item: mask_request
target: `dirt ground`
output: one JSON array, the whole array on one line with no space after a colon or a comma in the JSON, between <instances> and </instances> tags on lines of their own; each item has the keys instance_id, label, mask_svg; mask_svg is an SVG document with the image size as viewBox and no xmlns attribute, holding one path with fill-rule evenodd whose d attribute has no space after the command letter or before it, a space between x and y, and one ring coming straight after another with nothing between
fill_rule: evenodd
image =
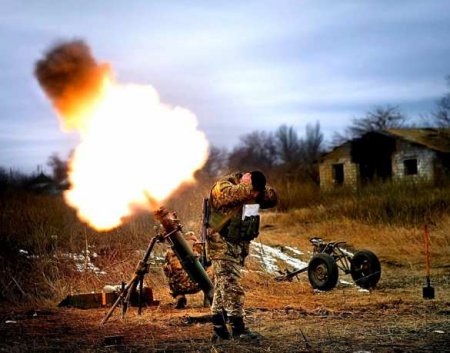
<instances>
[{"instance_id":1,"label":"dirt ground","mask_svg":"<svg viewBox=\"0 0 450 353\"><path fill-rule=\"evenodd\" d=\"M350 248L371 249L379 256L382 268L381 279L376 288L369 292L354 285L349 275L341 275L337 288L326 292L314 291L304 273L292 282L276 282L273 275L263 271L260 260L268 257L268 253L248 258L243 283L246 293L246 321L249 327L262 335L262 340L254 342L232 341L216 344L210 342L212 328L208 309L202 307L203 299L200 293L189 297L187 310L175 310L160 268L147 275L147 282L154 290L154 296L162 302L159 306L146 308L139 317L136 308L130 308L125 319L120 318L120 307L104 326L100 323L109 308L84 310L72 308L57 308L55 302L24 307L0 306L0 351L5 352L263 352L450 352L450 275L449 252L450 217L432 229L432 257L431 280L437 296L432 300L423 299L424 274L422 232L420 228L410 228L386 226L370 226L347 220L337 221L308 222L309 214L303 215L275 215L266 217L262 234L252 246L262 248L261 242L275 247L290 246L302 250L301 261L307 261L311 257L309 239L310 234L324 234L328 240L345 240Z\"/></svg>"},{"instance_id":2,"label":"dirt ground","mask_svg":"<svg viewBox=\"0 0 450 353\"><path fill-rule=\"evenodd\" d=\"M167 300L159 306L145 309L142 316L137 316L137 308L130 308L124 321L120 317L120 309L116 310L112 318L104 325L99 324L108 310L104 308L85 310L70 308L2 308L0 316L0 350L6 352L59 352L63 351L78 352L296 352L450 352L450 270L445 268L436 271L433 284L436 291L436 300L422 300L423 278L410 274L410 270L386 265L378 288L371 292L363 291L351 284L339 284L337 288L328 292L313 291L304 275L299 281L278 283L267 277L253 278L245 283L249 290L247 297L247 322L250 327L262 334L263 338L257 342L233 341L217 344L210 343L211 327L208 309L202 308L202 298L200 294L192 297L186 310L175 310Z\"/></svg>"}]
</instances>

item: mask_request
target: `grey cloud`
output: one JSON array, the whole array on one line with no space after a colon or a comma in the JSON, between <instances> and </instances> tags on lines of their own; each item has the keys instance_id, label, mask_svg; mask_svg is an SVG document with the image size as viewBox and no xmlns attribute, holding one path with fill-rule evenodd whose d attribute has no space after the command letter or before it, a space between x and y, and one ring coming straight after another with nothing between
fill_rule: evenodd
<instances>
[{"instance_id":1,"label":"grey cloud","mask_svg":"<svg viewBox=\"0 0 450 353\"><path fill-rule=\"evenodd\" d=\"M284 1L207 2L203 1L140 2L118 1L109 4L85 0L57 2L50 0L27 2L3 0L0 16L0 52L0 79L8 84L8 89L0 91L0 126L4 132L0 137L2 156L15 154L11 159L32 161L38 154L42 161L56 148L67 149L63 133L58 143L57 117L32 83L32 65L45 49L57 39L83 38L89 43L99 61L110 61L120 81L152 84L158 89L164 102L189 108L199 117L201 127L215 144L231 147L241 134L257 129L273 129L283 123L293 124L302 134L305 124L319 120L327 136L375 105L398 104L407 114L418 115L431 109L435 100L446 91L444 76L450 73L449 61L450 5L447 1L324 1L320 0ZM30 118L43 121L43 125L20 136L10 130L23 131ZM54 141L50 148L38 142L40 138ZM34 144L40 153L31 152Z\"/></svg>"}]
</instances>

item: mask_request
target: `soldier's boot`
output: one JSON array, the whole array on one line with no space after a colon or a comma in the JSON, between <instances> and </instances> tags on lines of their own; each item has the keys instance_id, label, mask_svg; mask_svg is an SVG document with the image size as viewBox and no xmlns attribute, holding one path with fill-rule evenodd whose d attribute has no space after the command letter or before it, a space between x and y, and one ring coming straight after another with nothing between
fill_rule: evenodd
<instances>
[{"instance_id":1,"label":"soldier's boot","mask_svg":"<svg viewBox=\"0 0 450 353\"><path fill-rule=\"evenodd\" d=\"M232 328L232 337L233 339L254 340L258 340L262 337L259 333L250 331L245 325L243 318L243 317L236 316L238 317L230 317L230 320Z\"/></svg>"},{"instance_id":2,"label":"soldier's boot","mask_svg":"<svg viewBox=\"0 0 450 353\"><path fill-rule=\"evenodd\" d=\"M187 300L185 296L183 295L179 295L174 299L176 299L176 303L175 308L178 309L183 309L185 308L187 304Z\"/></svg>"},{"instance_id":3,"label":"soldier's boot","mask_svg":"<svg viewBox=\"0 0 450 353\"><path fill-rule=\"evenodd\" d=\"M220 314L215 314L212 316L213 330L213 334L211 338L212 343L213 342L217 342L223 340L228 340L231 338L228 329L226 325L225 319L223 314L219 313Z\"/></svg>"}]
</instances>

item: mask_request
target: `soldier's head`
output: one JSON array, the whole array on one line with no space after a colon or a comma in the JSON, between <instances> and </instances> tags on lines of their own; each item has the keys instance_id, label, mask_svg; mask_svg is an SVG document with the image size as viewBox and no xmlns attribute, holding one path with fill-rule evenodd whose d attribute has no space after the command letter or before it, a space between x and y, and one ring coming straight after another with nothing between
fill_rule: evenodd
<instances>
[{"instance_id":1,"label":"soldier's head","mask_svg":"<svg viewBox=\"0 0 450 353\"><path fill-rule=\"evenodd\" d=\"M256 170L254 171L248 172L244 174L243 175L241 179L241 183L247 184L251 184L253 188L253 190L258 191L264 191L266 184L266 180L265 175L260 171Z\"/></svg>"}]
</instances>

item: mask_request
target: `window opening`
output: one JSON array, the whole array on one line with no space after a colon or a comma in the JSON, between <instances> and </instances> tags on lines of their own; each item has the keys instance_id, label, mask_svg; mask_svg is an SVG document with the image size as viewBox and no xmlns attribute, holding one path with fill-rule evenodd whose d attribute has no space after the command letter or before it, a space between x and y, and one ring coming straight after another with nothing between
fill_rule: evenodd
<instances>
[{"instance_id":1,"label":"window opening","mask_svg":"<svg viewBox=\"0 0 450 353\"><path fill-rule=\"evenodd\" d=\"M407 175L414 175L418 174L418 172L417 159L408 159L403 161L404 167L404 174Z\"/></svg>"},{"instance_id":2,"label":"window opening","mask_svg":"<svg viewBox=\"0 0 450 353\"><path fill-rule=\"evenodd\" d=\"M342 185L344 181L344 168L343 164L335 164L331 167L333 167L333 179L335 184L338 185Z\"/></svg>"}]
</instances>

